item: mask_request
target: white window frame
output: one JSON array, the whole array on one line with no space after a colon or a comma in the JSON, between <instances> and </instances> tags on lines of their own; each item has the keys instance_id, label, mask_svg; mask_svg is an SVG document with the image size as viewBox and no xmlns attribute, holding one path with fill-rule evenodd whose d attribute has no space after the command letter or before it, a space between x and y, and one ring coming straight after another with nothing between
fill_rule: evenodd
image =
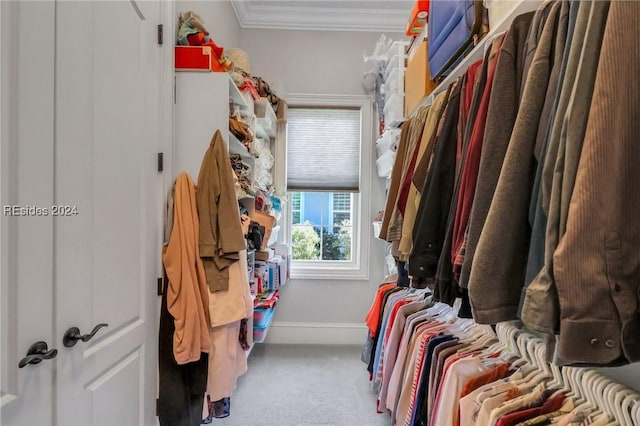
<instances>
[{"instance_id":1,"label":"white window frame","mask_svg":"<svg viewBox=\"0 0 640 426\"><path fill-rule=\"evenodd\" d=\"M372 158L374 146L373 139L373 101L370 96L354 95L291 94L285 98L289 107L311 107L315 106L343 108L356 108L361 111L360 192L354 194L353 200L352 257L352 261L332 261L328 260L320 261L298 261L292 260L291 273L291 279L330 280L369 280L370 236L368 232L369 226L371 191L371 182L375 179L372 175ZM284 211L283 224L285 242L291 243L291 200L287 200ZM286 147L276 147L281 150L279 154L286 158ZM286 170L284 180L282 187L286 187Z\"/></svg>"}]
</instances>

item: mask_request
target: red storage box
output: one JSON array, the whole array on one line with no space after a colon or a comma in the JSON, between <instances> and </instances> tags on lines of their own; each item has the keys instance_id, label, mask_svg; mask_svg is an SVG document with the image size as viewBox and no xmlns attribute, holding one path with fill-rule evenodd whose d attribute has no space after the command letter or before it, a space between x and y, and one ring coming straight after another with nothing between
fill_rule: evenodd
<instances>
[{"instance_id":1,"label":"red storage box","mask_svg":"<svg viewBox=\"0 0 640 426\"><path fill-rule=\"evenodd\" d=\"M211 46L175 46L175 69L185 71L206 71L223 72L225 71L216 55L213 52Z\"/></svg>"}]
</instances>

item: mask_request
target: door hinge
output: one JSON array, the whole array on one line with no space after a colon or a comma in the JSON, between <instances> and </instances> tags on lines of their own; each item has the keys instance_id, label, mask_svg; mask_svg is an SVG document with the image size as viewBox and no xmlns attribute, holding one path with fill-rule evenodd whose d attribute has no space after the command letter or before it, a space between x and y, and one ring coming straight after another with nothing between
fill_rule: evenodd
<instances>
[{"instance_id":1,"label":"door hinge","mask_svg":"<svg viewBox=\"0 0 640 426\"><path fill-rule=\"evenodd\" d=\"M157 279L157 294L158 296L162 296L163 294L163 278L161 277Z\"/></svg>"},{"instance_id":2,"label":"door hinge","mask_svg":"<svg viewBox=\"0 0 640 426\"><path fill-rule=\"evenodd\" d=\"M158 26L157 24L157 41L158 45L162 45L163 43L163 24L159 24Z\"/></svg>"},{"instance_id":3,"label":"door hinge","mask_svg":"<svg viewBox=\"0 0 640 426\"><path fill-rule=\"evenodd\" d=\"M176 78L174 75L174 87L173 94L174 106L177 102L177 90L176 85L177 87Z\"/></svg>"},{"instance_id":4,"label":"door hinge","mask_svg":"<svg viewBox=\"0 0 640 426\"><path fill-rule=\"evenodd\" d=\"M158 397L156 400L156 417L160 416L159 415L160 401Z\"/></svg>"},{"instance_id":5,"label":"door hinge","mask_svg":"<svg viewBox=\"0 0 640 426\"><path fill-rule=\"evenodd\" d=\"M157 157L157 170L158 172L162 172L163 170L163 154L164 153L160 152Z\"/></svg>"}]
</instances>

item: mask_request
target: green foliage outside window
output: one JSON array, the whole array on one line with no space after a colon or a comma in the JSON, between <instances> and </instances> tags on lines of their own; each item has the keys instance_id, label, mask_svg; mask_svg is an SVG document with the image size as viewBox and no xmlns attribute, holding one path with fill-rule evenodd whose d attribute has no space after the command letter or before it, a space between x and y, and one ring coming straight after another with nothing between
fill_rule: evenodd
<instances>
[{"instance_id":1,"label":"green foliage outside window","mask_svg":"<svg viewBox=\"0 0 640 426\"><path fill-rule=\"evenodd\" d=\"M310 222L306 221L303 225L294 225L292 231L292 251L293 259L302 260L320 260L320 237Z\"/></svg>"},{"instance_id":2,"label":"green foliage outside window","mask_svg":"<svg viewBox=\"0 0 640 426\"><path fill-rule=\"evenodd\" d=\"M315 227L308 221L301 225L294 225L292 232L292 243L293 259L298 260L351 260L351 224L349 220L344 220L332 227L323 227L321 231L319 227Z\"/></svg>"}]
</instances>

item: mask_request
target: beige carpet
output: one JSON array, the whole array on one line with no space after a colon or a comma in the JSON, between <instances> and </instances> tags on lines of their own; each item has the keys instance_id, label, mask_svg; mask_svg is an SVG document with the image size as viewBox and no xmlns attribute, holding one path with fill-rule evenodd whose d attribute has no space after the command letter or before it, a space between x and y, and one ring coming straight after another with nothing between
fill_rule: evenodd
<instances>
[{"instance_id":1,"label":"beige carpet","mask_svg":"<svg viewBox=\"0 0 640 426\"><path fill-rule=\"evenodd\" d=\"M376 396L372 390L365 364L360 361L361 346L275 345L257 344L249 358L249 370L238 382L238 386L231 399L231 415L224 419L214 419L212 425L237 426L300 426L307 425L362 426L391 425L389 415L376 413Z\"/></svg>"}]
</instances>

